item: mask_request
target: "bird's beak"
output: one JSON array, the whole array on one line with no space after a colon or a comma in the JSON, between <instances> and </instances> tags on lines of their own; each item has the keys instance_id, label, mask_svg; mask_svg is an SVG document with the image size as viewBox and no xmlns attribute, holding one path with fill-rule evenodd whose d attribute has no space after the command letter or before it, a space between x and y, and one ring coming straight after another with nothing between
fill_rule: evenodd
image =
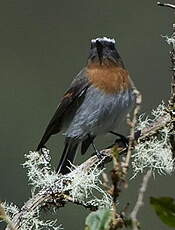
<instances>
[{"instance_id":1,"label":"bird's beak","mask_svg":"<svg viewBox=\"0 0 175 230\"><path fill-rule=\"evenodd\" d=\"M100 64L101 66L103 59L103 46L99 40L96 41L97 53L99 58Z\"/></svg>"}]
</instances>

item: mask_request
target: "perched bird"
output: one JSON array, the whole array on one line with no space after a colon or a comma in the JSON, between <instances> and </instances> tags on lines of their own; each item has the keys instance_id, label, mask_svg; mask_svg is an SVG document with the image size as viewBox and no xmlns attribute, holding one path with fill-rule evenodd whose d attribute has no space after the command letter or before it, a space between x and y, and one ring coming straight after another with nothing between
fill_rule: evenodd
<instances>
[{"instance_id":1,"label":"perched bird","mask_svg":"<svg viewBox=\"0 0 175 230\"><path fill-rule=\"evenodd\" d=\"M56 172L64 174L69 173L71 165L70 162L73 163L77 148L81 142L81 153L84 154L97 135L101 135L116 130L117 126L129 111L134 103L135 99L133 92L133 83L129 76L128 72L125 68L122 60L115 46L115 41L116 40L104 37L102 38L98 38L91 40L91 46L87 64L73 80L69 88L64 95L53 117L49 123L41 140L37 148L37 152L44 147L50 136L64 130L65 140L65 147Z\"/></svg>"}]
</instances>

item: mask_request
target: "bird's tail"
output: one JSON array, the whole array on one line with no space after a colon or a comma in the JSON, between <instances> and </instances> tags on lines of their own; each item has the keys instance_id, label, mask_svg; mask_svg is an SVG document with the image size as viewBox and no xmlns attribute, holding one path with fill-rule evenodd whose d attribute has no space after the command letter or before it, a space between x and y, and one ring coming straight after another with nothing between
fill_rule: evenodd
<instances>
[{"instance_id":1,"label":"bird's tail","mask_svg":"<svg viewBox=\"0 0 175 230\"><path fill-rule=\"evenodd\" d=\"M61 173L64 175L70 172L71 164L72 162L73 164L76 153L77 148L79 143L76 142L71 140L72 141L67 141L65 145L64 150L63 152L58 166L56 172Z\"/></svg>"}]
</instances>

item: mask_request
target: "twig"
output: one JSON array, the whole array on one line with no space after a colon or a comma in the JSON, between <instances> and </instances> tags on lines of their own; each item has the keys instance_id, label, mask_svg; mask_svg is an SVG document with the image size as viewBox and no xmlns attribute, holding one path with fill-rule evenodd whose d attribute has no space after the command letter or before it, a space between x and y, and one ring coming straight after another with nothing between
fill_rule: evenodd
<instances>
[{"instance_id":1,"label":"twig","mask_svg":"<svg viewBox=\"0 0 175 230\"><path fill-rule=\"evenodd\" d=\"M170 56L172 68L172 72L171 87L171 91L170 98L168 102L168 105L169 113L171 117L172 122L171 123L170 141L172 148L173 155L175 156L175 24L173 24L173 28L172 35L170 37L166 37L167 43L172 46L172 50L170 52ZM175 8L175 5L174 6Z\"/></svg>"},{"instance_id":2,"label":"twig","mask_svg":"<svg viewBox=\"0 0 175 230\"><path fill-rule=\"evenodd\" d=\"M172 72L171 89L171 94L169 102L169 110L171 118L173 122L172 123L172 132L170 136L170 141L172 148L173 155L175 155L175 24L173 24L173 33L171 37L171 41L172 49L170 53L171 62L172 66Z\"/></svg>"},{"instance_id":3,"label":"twig","mask_svg":"<svg viewBox=\"0 0 175 230\"><path fill-rule=\"evenodd\" d=\"M125 166L123 170L123 172L126 176L128 169L130 160L132 151L134 145L135 137L135 129L137 122L137 118L140 108L141 103L142 101L142 97L139 91L138 91L135 87L134 92L136 99L136 104L133 112L133 116L132 121L129 121L130 126L131 126L130 130L129 143L127 154L125 162Z\"/></svg>"},{"instance_id":4,"label":"twig","mask_svg":"<svg viewBox=\"0 0 175 230\"><path fill-rule=\"evenodd\" d=\"M167 3L163 3L157 2L158 7L159 6L168 7L174 9L175 9L175 5Z\"/></svg>"},{"instance_id":5,"label":"twig","mask_svg":"<svg viewBox=\"0 0 175 230\"><path fill-rule=\"evenodd\" d=\"M137 200L134 208L130 215L132 224L132 229L134 230L138 230L138 224L139 224L137 219L137 215L140 209L143 205L144 194L147 188L148 182L150 178L152 173L151 174L151 170L148 170L146 174L144 175L143 179L139 192Z\"/></svg>"},{"instance_id":6,"label":"twig","mask_svg":"<svg viewBox=\"0 0 175 230\"><path fill-rule=\"evenodd\" d=\"M172 46L172 50L170 52L170 56L172 67L172 73L171 88L171 94L169 102L170 109L173 111L175 110L175 24L173 24L173 32L170 38L167 38L168 45L169 44L173 45ZM175 117L175 112L174 115Z\"/></svg>"},{"instance_id":7,"label":"twig","mask_svg":"<svg viewBox=\"0 0 175 230\"><path fill-rule=\"evenodd\" d=\"M123 223L125 222L117 221L122 218L120 216L117 212L117 207L116 202L120 192L121 192L121 188L120 190L121 185L125 183L128 170L129 164L131 158L132 150L134 146L134 142L136 141L135 136L135 129L137 122L137 118L140 108L140 106L142 99L140 92L133 86L133 91L135 98L136 104L135 102L135 107L133 111L132 120L129 120L128 122L131 128L130 129L129 143L126 158L122 160L124 161L119 161L117 156L113 155L113 168L111 172L111 175L112 187L110 192L113 198L113 207L112 216L113 216L110 230L112 230L117 229L120 225L120 227L125 224Z\"/></svg>"}]
</instances>

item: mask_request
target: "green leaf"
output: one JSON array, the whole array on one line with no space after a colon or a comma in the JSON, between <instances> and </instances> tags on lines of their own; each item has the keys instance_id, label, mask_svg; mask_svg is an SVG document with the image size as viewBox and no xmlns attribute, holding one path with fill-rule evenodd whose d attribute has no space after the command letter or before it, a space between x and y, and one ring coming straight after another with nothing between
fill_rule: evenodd
<instances>
[{"instance_id":1,"label":"green leaf","mask_svg":"<svg viewBox=\"0 0 175 230\"><path fill-rule=\"evenodd\" d=\"M98 211L90 213L86 219L85 226L86 224L85 230L108 230L110 225L110 223L112 219L112 214L110 209L99 209Z\"/></svg>"},{"instance_id":2,"label":"green leaf","mask_svg":"<svg viewBox=\"0 0 175 230\"><path fill-rule=\"evenodd\" d=\"M154 208L156 213L163 222L164 223L170 227L171 227L175 228L175 203L173 198L169 197L162 197L158 198L150 197L150 202L151 204Z\"/></svg>"}]
</instances>

